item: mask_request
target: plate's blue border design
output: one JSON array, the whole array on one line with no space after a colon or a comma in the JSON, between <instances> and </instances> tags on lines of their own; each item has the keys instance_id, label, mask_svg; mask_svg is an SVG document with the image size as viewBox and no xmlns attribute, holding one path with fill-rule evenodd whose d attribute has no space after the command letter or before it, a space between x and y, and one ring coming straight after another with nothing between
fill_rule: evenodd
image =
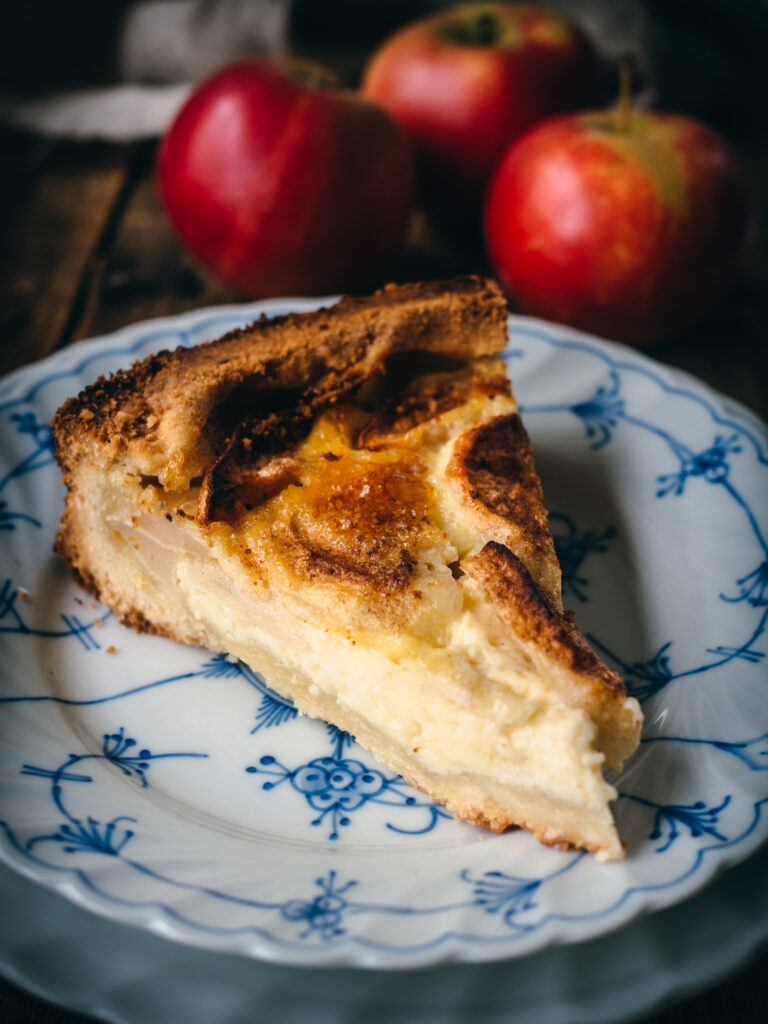
<instances>
[{"instance_id":1,"label":"plate's blue border design","mask_svg":"<svg viewBox=\"0 0 768 1024\"><path fill-rule=\"evenodd\" d=\"M721 842L727 842L727 837L718 831L720 814L730 805L732 797L729 793L717 807L708 807L705 801L699 800L690 805L662 804L628 793L625 798L651 808L655 811L652 831L649 836L650 841L663 840L663 844L655 849L657 853L664 853L680 835L682 827L687 829L690 836L694 839L706 834Z\"/></svg>"},{"instance_id":2,"label":"plate's blue border design","mask_svg":"<svg viewBox=\"0 0 768 1024\"><path fill-rule=\"evenodd\" d=\"M93 783L93 776L72 770L88 761L104 761L116 767L123 775L137 780L144 789L148 785L146 775L153 761L166 758L193 757L207 757L206 753L192 753L152 754L147 748L136 749L136 740L127 736L122 726L117 732L103 735L101 753L70 754L65 762L53 770L26 764L21 769L22 775L51 780L51 799L64 820L54 833L38 835L27 840L25 848L29 854L39 843L50 842L58 843L67 855L85 850L118 857L135 832L124 825L125 821L136 824L136 819L125 815L119 815L104 823L89 815L85 822L68 811L64 798L64 783Z\"/></svg>"},{"instance_id":3,"label":"plate's blue border design","mask_svg":"<svg viewBox=\"0 0 768 1024\"><path fill-rule=\"evenodd\" d=\"M686 827L692 839L715 840L699 849L693 863L681 877L665 883L629 887L609 908L590 914L546 913L538 919L534 912L540 908L536 898L543 886L575 868L587 854L581 853L567 856L564 863L543 876L523 878L492 869L476 877L466 868L459 873L459 880L472 886L472 896L462 901L420 907L353 901L345 894L360 883L351 878L338 885L334 869L314 882L321 892L311 899L291 897L285 900L255 900L173 878L124 855L124 849L137 833L124 823L139 825L136 818L118 814L105 823L89 815L85 820L69 811L64 796L65 786L95 782L94 777L81 771L84 762L108 762L143 789L148 786L147 774L152 762L170 758L200 758L206 754L186 752L155 754L137 744L122 728L104 735L100 753L71 754L54 770L24 763L19 774L49 781L51 802L63 819L54 832L36 835L21 841L10 824L0 818L0 826L12 848L36 865L59 872L71 872L94 893L116 905L145 906L143 902L120 899L102 889L87 871L42 859L36 851L38 844L52 844L68 856L87 854L119 859L127 868L181 890L203 894L212 899L264 912L276 911L283 919L300 924L303 930L290 939L255 925L227 928L204 925L165 903L152 903L172 919L211 934L256 934L288 947L310 939L328 943L352 940L373 949L421 950L433 948L454 935L447 933L419 945L380 943L349 931L347 916L379 914L407 917L434 916L464 910L480 909L489 914L499 914L508 931L496 936L462 933L460 938L488 944L533 933L551 922L597 920L624 904L633 894L662 892L695 873L709 851L737 845L753 832L760 821L768 797L755 801L749 825L731 838L718 831L719 815L732 802L729 795L716 807L709 807L701 800L690 806L660 804L632 795L626 797L653 812L650 840L665 840L659 854L668 849ZM765 736L746 742L745 747L763 741Z\"/></svg>"},{"instance_id":4,"label":"plate's blue border design","mask_svg":"<svg viewBox=\"0 0 768 1024\"><path fill-rule=\"evenodd\" d=\"M735 580L736 594L719 594L721 600L730 603L744 602L762 611L745 641L705 649L714 657L695 666L675 671L671 665L672 640L667 641L648 660L629 664L596 637L588 634L588 640L617 666L625 677L629 693L643 701L654 696L675 680L704 673L738 659L753 663L764 658L766 654L753 646L764 634L768 620L768 542L753 509L729 479L729 457L744 452L744 442L751 443L760 465L768 465L768 457L754 434L740 423L722 418L706 400L686 389L671 386L657 374L647 368L621 362L585 342L559 338L533 328L517 327L516 334L533 338L559 348L584 351L601 359L608 365L609 383L599 386L589 398L576 403L521 405L521 411L526 417L538 413L571 413L583 423L593 451L598 451L610 443L616 430L624 424L654 435L663 441L678 464L676 471L659 475L656 479L656 496L659 500L669 496L681 497L686 491L688 481L695 478L723 488L746 519L758 547L757 566ZM696 452L665 429L631 413L623 396L620 370L642 373L668 392L691 399L706 408L715 422L729 428L730 434L717 434L710 447Z\"/></svg>"},{"instance_id":5,"label":"plate's blue border design","mask_svg":"<svg viewBox=\"0 0 768 1024\"><path fill-rule=\"evenodd\" d=\"M212 898L262 911L278 911L285 920L299 923L303 928L297 939L319 939L325 942L348 935L342 920L346 914L383 913L409 916L450 912L460 908L483 907L488 914L503 910L504 923L511 929L527 932L536 928L535 924L520 924L515 918L518 913L537 909L534 894L548 881L574 868L583 854L568 859L565 864L544 877L523 879L492 871L474 879L467 870L461 873L461 879L473 887L472 899L424 909L357 902L346 897L345 893L360 883L349 879L342 885L337 884L335 870L315 881L321 892L312 899L291 898L283 901L249 900L218 890L180 881L126 856L124 850L137 834L138 819L121 813L104 822L93 816L75 815L69 808L65 794L69 786L95 783L94 775L82 771L87 762L104 762L115 767L126 777L143 788L148 788L147 773L154 762L171 758L206 758L207 754L195 752L153 753L148 749L139 747L122 726L116 732L103 734L101 750L97 753L70 754L54 769L24 763L19 771L22 776L46 780L50 785L50 799L61 820L53 831L31 836L22 842L8 823L0 819L0 826L15 847L34 863L61 871L61 865L41 857L37 847L50 843L68 857L80 854L99 855L122 861L125 866L146 876L182 889L203 893ZM346 734L336 730L338 755L354 741ZM77 877L87 880L91 891L101 891L83 868L76 868Z\"/></svg>"},{"instance_id":6,"label":"plate's blue border design","mask_svg":"<svg viewBox=\"0 0 768 1024\"><path fill-rule=\"evenodd\" d=\"M645 744L658 743L678 743L691 746L700 745L705 745L731 755L737 758L753 771L768 771L768 732L743 741L729 741L700 738L692 738L666 735L651 737L644 737L641 742Z\"/></svg>"},{"instance_id":7,"label":"plate's blue border design","mask_svg":"<svg viewBox=\"0 0 768 1024\"><path fill-rule=\"evenodd\" d=\"M392 775L345 755L345 750L354 744L354 737L332 725L326 724L332 748L330 755L314 758L290 770L273 755L267 753L259 757L257 764L245 767L248 774L268 776L261 789L272 791L288 780L293 790L302 796L310 807L320 814L311 820L311 826L322 826L329 818L330 825L329 840L339 840L339 829L352 824L351 816L369 803L404 809L422 808L426 813L421 828L407 828L387 822L386 829L403 834L418 835L432 831L440 819L452 819L451 815L438 805L420 796L398 775ZM284 701L275 694L278 703Z\"/></svg>"},{"instance_id":8,"label":"plate's blue border design","mask_svg":"<svg viewBox=\"0 0 768 1024\"><path fill-rule=\"evenodd\" d=\"M57 630L46 630L28 626L18 604L26 599L26 590L15 586L9 576L0 588L0 634L10 634L27 635L53 639L75 637L86 650L100 650L100 645L94 633L102 622L111 616L111 612L106 612L88 622L82 622L76 613L59 614L65 628Z\"/></svg>"},{"instance_id":9,"label":"plate's blue border design","mask_svg":"<svg viewBox=\"0 0 768 1024\"><path fill-rule=\"evenodd\" d=\"M51 427L47 424L40 424L34 412L29 411L22 413L11 413L10 422L14 424L18 433L27 435L33 440L33 450L15 465L8 469L0 480L0 492L2 492L11 481L53 463L53 441ZM42 521L25 513L11 511L6 500L0 500L0 530L15 530L18 523L25 522L42 529Z\"/></svg>"},{"instance_id":10,"label":"plate's blue border design","mask_svg":"<svg viewBox=\"0 0 768 1024\"><path fill-rule=\"evenodd\" d=\"M161 758L206 757L204 753L155 754L134 744L122 728L105 735L100 753L71 754L56 770L24 763L21 775L50 781L52 803L61 818L54 830L21 840L10 822L0 820L8 848L37 867L74 876L86 891L113 905L133 908L151 905L170 921L213 935L250 934L283 948L304 949L309 939L324 946L351 942L363 948L406 953L438 949L451 939L489 945L541 930L553 922L600 921L638 897L643 907L660 892L677 889L696 875L709 852L737 848L759 828L768 797L748 802L751 811L746 826L732 832L721 819L737 798L731 793L712 803L662 804L634 792L620 794L647 813L649 839L662 854L683 836L699 844L692 862L679 877L656 884L628 886L612 905L590 914L542 913L537 899L544 885L581 864L584 854L566 856L562 865L542 877L522 878L499 871L460 872L459 879L472 890L466 900L443 905L407 906L367 903L353 898L362 883L331 870L315 880L316 893L277 901L245 900L231 894L163 876L145 864L124 856L140 822L119 813L106 822L71 814L64 801L64 786L93 781L81 768L88 759L107 762L143 788L150 765ZM716 658L687 670L672 671L669 640L648 661L628 666L593 638L589 638L622 668L637 694L647 700L677 679L710 671L737 659L754 664L765 657L756 647L768 620L768 543L755 511L729 480L730 459L751 450L759 467L768 465L764 447L754 432L738 420L722 415L711 401L691 389L676 385L643 364L618 359L597 344L567 339L520 323L514 325L515 338L531 338L556 347L581 350L602 360L608 367L608 382L576 404L521 407L523 414L568 412L580 419L595 452L611 443L615 431L625 425L657 435L677 461L677 470L656 477L656 496L659 500L685 496L694 478L723 489L745 519L759 549L759 563L736 577L734 591L718 595L723 602L742 603L761 612L747 641L706 651ZM106 893L86 869L42 860L38 851L55 847L74 859L84 855L107 856L172 886L275 915L302 930L290 937L257 924L231 928L203 925L166 902L143 903ZM161 342L189 344L192 336L242 322L243 315L231 313L210 316L188 327L160 327L124 346L117 344L91 352L74 367L58 370L35 381L23 394L0 403L0 413L13 409L8 422L32 440L32 450L0 480L0 491L14 480L52 464L50 430L29 410L18 411L49 384L80 374L94 362L155 347ZM625 371L645 376L667 393L686 398L705 409L719 429L708 447L695 452L660 426L632 415L622 391L621 372ZM83 706L105 703L144 691L198 677L240 676L261 695L252 732L257 733L293 721L297 711L252 671L215 656L197 670L130 687L122 692L87 701L40 694L0 698L2 704L45 701ZM383 942L355 932L350 922L361 915L438 916L463 908L497 916L506 928L501 934L443 932L426 942ZM552 517L567 590L580 602L589 597L582 565L589 554L607 550L616 533L611 525L581 532L568 515L556 514ZM267 754L249 770L291 784L320 813L319 824L331 812L333 830L337 832L342 810L331 800L326 808L318 807L295 781L325 760L324 770L345 770L351 775L357 762L343 755L350 739L337 732L331 758L313 760L291 770ZM0 596L0 632L59 638L72 636L89 649L99 649L91 634L96 622L84 624L75 616L62 616L67 630L42 632L27 624L16 603L23 594L8 578ZM646 738L647 743L705 744L733 757L752 773L768 769L768 733L738 742L704 738L660 735ZM40 528L39 519L0 501L0 530L11 530L21 524ZM401 783L382 774L379 794L392 794ZM373 798L361 792L357 809ZM506 354L524 358L525 351L513 350Z\"/></svg>"},{"instance_id":11,"label":"plate's blue border design","mask_svg":"<svg viewBox=\"0 0 768 1024\"><path fill-rule=\"evenodd\" d=\"M573 595L582 604L588 600L587 589L590 581L582 574L582 566L589 553L601 553L607 551L617 532L615 526L607 526L600 530L580 530L571 516L560 512L549 512L549 519L556 551L561 568L563 596Z\"/></svg>"}]
</instances>

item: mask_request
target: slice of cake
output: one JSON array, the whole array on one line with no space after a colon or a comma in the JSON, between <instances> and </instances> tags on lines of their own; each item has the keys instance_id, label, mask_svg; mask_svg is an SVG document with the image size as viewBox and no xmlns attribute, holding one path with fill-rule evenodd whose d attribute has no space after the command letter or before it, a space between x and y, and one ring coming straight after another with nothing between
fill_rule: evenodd
<instances>
[{"instance_id":1,"label":"slice of cake","mask_svg":"<svg viewBox=\"0 0 768 1024\"><path fill-rule=\"evenodd\" d=\"M504 299L494 284L471 277L444 283L388 287L367 299L345 299L330 309L262 321L203 346L158 354L95 384L62 406L53 421L57 455L68 490L56 547L82 584L108 604L127 625L237 656L301 709L351 733L380 760L461 818L497 830L519 824L546 842L594 850L601 859L624 855L608 804L616 793L603 777L603 765L615 768L637 747L642 714L618 677L597 659L562 607L559 570L530 447L500 360L508 332Z\"/></svg>"}]
</instances>

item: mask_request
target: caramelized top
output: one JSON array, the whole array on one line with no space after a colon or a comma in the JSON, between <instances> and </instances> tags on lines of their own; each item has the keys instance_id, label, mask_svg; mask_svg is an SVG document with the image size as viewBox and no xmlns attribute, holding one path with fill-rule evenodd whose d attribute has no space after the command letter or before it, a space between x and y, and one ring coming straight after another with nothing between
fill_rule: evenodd
<instances>
[{"instance_id":1,"label":"caramelized top","mask_svg":"<svg viewBox=\"0 0 768 1024\"><path fill-rule=\"evenodd\" d=\"M307 432L294 424L298 436L272 453L247 415L215 459L200 488L197 520L249 564L254 582L295 588L330 614L353 605L357 621L388 622L418 634L424 621L434 624L457 610L454 574L460 558L481 548L491 537L510 542L538 581L549 585L555 602L559 602L559 572L526 437L500 364L480 362L460 370L418 374L399 391L342 402L317 415ZM455 480L463 491L452 501L449 484Z\"/></svg>"},{"instance_id":2,"label":"caramelized top","mask_svg":"<svg viewBox=\"0 0 768 1024\"><path fill-rule=\"evenodd\" d=\"M270 557L284 560L294 572L314 581L330 577L336 582L375 588L385 596L407 589L424 550L442 542L441 532L430 522L430 494L425 478L425 467L418 454L409 451L375 452L353 446L350 428L360 412L352 405L319 417L306 441L295 450L293 477L284 489L257 508L245 503L233 492L238 530L250 549L269 548Z\"/></svg>"}]
</instances>

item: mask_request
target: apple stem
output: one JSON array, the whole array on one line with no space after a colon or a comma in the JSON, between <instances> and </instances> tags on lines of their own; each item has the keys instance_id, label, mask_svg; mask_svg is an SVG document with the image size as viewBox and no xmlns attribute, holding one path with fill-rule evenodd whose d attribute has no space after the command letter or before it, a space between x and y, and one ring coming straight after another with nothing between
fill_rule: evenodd
<instances>
[{"instance_id":1,"label":"apple stem","mask_svg":"<svg viewBox=\"0 0 768 1024\"><path fill-rule=\"evenodd\" d=\"M475 37L474 42L481 46L489 46L495 44L498 34L498 25L493 14L486 12L481 12L476 19L474 26Z\"/></svg>"},{"instance_id":2,"label":"apple stem","mask_svg":"<svg viewBox=\"0 0 768 1024\"><path fill-rule=\"evenodd\" d=\"M448 22L442 27L443 38L456 45L478 47L488 47L496 45L501 37L502 31L497 14L493 9L487 10L481 9L473 12L470 18L460 20L456 19Z\"/></svg>"},{"instance_id":3,"label":"apple stem","mask_svg":"<svg viewBox=\"0 0 768 1024\"><path fill-rule=\"evenodd\" d=\"M617 128L622 133L629 133L631 129L632 113L632 95L633 61L631 54L626 53L620 58L619 67L619 91L617 109Z\"/></svg>"},{"instance_id":4,"label":"apple stem","mask_svg":"<svg viewBox=\"0 0 768 1024\"><path fill-rule=\"evenodd\" d=\"M289 57L288 58L278 59L277 63L284 72L296 81L304 85L321 90L337 91L342 87L341 82L333 71L311 61Z\"/></svg>"}]
</instances>

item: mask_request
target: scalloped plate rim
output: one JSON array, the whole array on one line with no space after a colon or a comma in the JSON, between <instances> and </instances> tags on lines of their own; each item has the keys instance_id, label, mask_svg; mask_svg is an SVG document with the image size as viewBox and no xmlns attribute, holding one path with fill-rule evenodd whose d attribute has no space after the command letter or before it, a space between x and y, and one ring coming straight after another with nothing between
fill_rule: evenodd
<instances>
[{"instance_id":1,"label":"scalloped plate rim","mask_svg":"<svg viewBox=\"0 0 768 1024\"><path fill-rule=\"evenodd\" d=\"M294 965L323 966L354 965L396 969L405 966L420 966L457 958L466 962L497 960L528 953L580 939L547 934L547 925L539 930L538 940L518 951L501 948L510 941L506 935L495 938L498 948L476 942L468 949L466 944L479 937L447 932L422 947L422 957L412 948L398 958L398 947L361 949L350 959L350 948L361 944L360 936L352 936L332 947L309 948L301 944L294 952L278 937L211 946L210 938L197 927L170 920L166 914L125 907L118 914L114 905L105 904L71 879L63 879L54 868L35 867L14 852L3 835L0 841L0 857L18 872L101 916L129 923L186 944L209 949L226 949L268 961ZM0 382L0 402L3 406L21 399L14 393L27 378L37 376L42 366L70 371L89 357L107 353L132 337L140 348L138 333L194 326L209 317L244 322L250 315L293 307L308 309L334 301L333 297L314 300L293 298L267 300L262 302L208 307L169 317L162 317L127 326L111 334L100 336L58 352L42 362L20 368ZM580 341L598 350L602 349L629 368L652 369L655 375L696 392L710 402L727 405L727 415L747 421L745 425L762 433L766 427L759 418L739 402L724 395L685 371L661 365L646 355L605 340L535 318L514 316L510 319L513 328L531 327L562 339ZM684 881L670 882L678 892L674 900L662 899L662 893L632 893L623 914L606 911L605 919L588 933L590 938L614 930L637 916L688 898L725 870L749 856L766 840L755 831L730 847L709 847L721 851L709 870L694 868ZM434 948L440 948L440 957L433 956Z\"/></svg>"}]
</instances>

